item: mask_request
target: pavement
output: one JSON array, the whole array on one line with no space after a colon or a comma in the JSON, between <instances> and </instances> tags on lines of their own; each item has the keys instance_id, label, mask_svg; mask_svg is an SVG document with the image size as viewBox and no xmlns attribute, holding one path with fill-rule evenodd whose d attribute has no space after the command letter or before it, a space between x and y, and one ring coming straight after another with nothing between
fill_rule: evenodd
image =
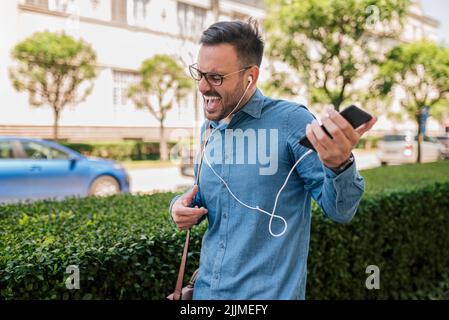
<instances>
[{"instance_id":1,"label":"pavement","mask_svg":"<svg viewBox=\"0 0 449 320\"><path fill-rule=\"evenodd\" d=\"M381 166L381 163L376 154L377 154L377 150L368 150L370 151L362 150L354 150L353 152L356 163L357 169L360 170L368 169L377 167Z\"/></svg>"},{"instance_id":2,"label":"pavement","mask_svg":"<svg viewBox=\"0 0 449 320\"><path fill-rule=\"evenodd\" d=\"M128 170L131 181L131 193L154 193L159 191L163 192L170 191L177 191L193 185L193 178L182 176L178 167L171 167L169 168L134 169Z\"/></svg>"},{"instance_id":3,"label":"pavement","mask_svg":"<svg viewBox=\"0 0 449 320\"><path fill-rule=\"evenodd\" d=\"M193 178L182 176L178 167L171 167L167 168L135 169L128 170L131 180L131 193L149 193L173 191L180 191L193 185ZM376 155L376 151L355 150L354 152L357 168L360 170L378 167L381 164Z\"/></svg>"}]
</instances>

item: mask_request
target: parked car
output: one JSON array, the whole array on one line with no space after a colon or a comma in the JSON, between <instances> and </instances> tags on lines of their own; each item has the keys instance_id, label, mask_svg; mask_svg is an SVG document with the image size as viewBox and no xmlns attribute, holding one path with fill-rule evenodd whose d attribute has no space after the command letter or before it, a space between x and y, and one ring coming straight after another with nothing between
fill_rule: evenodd
<instances>
[{"instance_id":1,"label":"parked car","mask_svg":"<svg viewBox=\"0 0 449 320\"><path fill-rule=\"evenodd\" d=\"M378 142L378 157L382 165L385 165L390 163L394 164L415 163L417 159L417 137L409 134L394 134L390 135L386 135ZM425 136L422 145L422 162L430 162L437 161L443 158L442 151L443 147L442 144L432 137Z\"/></svg>"},{"instance_id":2,"label":"parked car","mask_svg":"<svg viewBox=\"0 0 449 320\"><path fill-rule=\"evenodd\" d=\"M15 202L19 200L30 200L51 198L60 199L70 196L103 196L129 192L129 179L128 175L121 165L113 161L104 159L86 157L75 151L56 143L39 139L7 137L0 137L0 202Z\"/></svg>"},{"instance_id":3,"label":"parked car","mask_svg":"<svg viewBox=\"0 0 449 320\"><path fill-rule=\"evenodd\" d=\"M444 158L448 159L449 157L449 135L445 136L437 136L436 139L443 145L442 152Z\"/></svg>"}]
</instances>

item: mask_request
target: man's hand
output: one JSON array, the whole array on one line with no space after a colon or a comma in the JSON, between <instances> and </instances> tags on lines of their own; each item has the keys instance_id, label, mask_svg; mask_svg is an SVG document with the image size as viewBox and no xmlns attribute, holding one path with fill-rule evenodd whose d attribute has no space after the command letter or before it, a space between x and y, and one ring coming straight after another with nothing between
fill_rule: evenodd
<instances>
[{"instance_id":1,"label":"man's hand","mask_svg":"<svg viewBox=\"0 0 449 320\"><path fill-rule=\"evenodd\" d=\"M198 187L199 186L195 185L192 190L186 193L178 199L176 201L173 205L171 214L175 223L179 229L184 230L190 229L194 225L198 222L201 217L208 212L206 208L203 207L199 208L196 205L193 209L190 206L194 198L198 191Z\"/></svg>"},{"instance_id":2,"label":"man's hand","mask_svg":"<svg viewBox=\"0 0 449 320\"><path fill-rule=\"evenodd\" d=\"M349 122L345 119L336 111L332 109L328 111L328 117L322 118L322 123L326 129L331 135L333 139L328 136L320 126L317 120L315 120L306 127L306 135L313 146L318 153L321 160L326 166L332 169L338 168L349 159L353 148L356 146L361 136L366 132L371 129L373 125L377 122L377 119L373 117L370 121L355 129L353 129Z\"/></svg>"}]
</instances>

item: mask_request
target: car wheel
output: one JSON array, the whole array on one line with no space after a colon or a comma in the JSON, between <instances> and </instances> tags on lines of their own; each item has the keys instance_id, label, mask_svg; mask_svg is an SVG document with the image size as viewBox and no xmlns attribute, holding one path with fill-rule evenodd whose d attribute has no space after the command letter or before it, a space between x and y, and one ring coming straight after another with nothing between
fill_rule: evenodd
<instances>
[{"instance_id":1,"label":"car wheel","mask_svg":"<svg viewBox=\"0 0 449 320\"><path fill-rule=\"evenodd\" d=\"M120 193L120 187L118 181L114 178L110 176L100 176L93 181L89 190L89 195L94 196L107 196L114 195Z\"/></svg>"}]
</instances>

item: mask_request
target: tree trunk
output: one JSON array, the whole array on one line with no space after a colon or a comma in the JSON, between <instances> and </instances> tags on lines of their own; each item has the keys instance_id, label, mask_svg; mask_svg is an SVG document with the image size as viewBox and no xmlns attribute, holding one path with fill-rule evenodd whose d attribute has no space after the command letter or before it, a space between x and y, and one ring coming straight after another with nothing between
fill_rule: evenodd
<instances>
[{"instance_id":1,"label":"tree trunk","mask_svg":"<svg viewBox=\"0 0 449 320\"><path fill-rule=\"evenodd\" d=\"M421 148L423 140L423 136L421 123L420 118L420 113L417 117L418 123L418 130L417 149L417 163L422 163L422 152Z\"/></svg>"},{"instance_id":2,"label":"tree trunk","mask_svg":"<svg viewBox=\"0 0 449 320\"><path fill-rule=\"evenodd\" d=\"M334 107L337 112L340 112L340 108L343 101L343 97L339 96L341 97L339 97L333 101L333 103Z\"/></svg>"},{"instance_id":3,"label":"tree trunk","mask_svg":"<svg viewBox=\"0 0 449 320\"><path fill-rule=\"evenodd\" d=\"M59 119L60 115L58 110L55 107L54 109L54 115L53 132L53 139L56 143L59 139Z\"/></svg>"},{"instance_id":4,"label":"tree trunk","mask_svg":"<svg viewBox=\"0 0 449 320\"><path fill-rule=\"evenodd\" d=\"M165 135L165 129L163 123L163 121L161 121L160 124L160 159L164 161L168 160L168 150L167 143Z\"/></svg>"}]
</instances>

